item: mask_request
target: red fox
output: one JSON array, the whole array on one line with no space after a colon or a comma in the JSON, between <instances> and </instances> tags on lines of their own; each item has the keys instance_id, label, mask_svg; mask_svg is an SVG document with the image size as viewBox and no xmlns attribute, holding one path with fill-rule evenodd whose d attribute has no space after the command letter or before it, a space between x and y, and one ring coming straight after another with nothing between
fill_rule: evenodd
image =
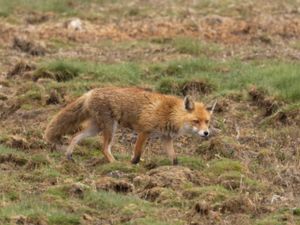
<instances>
[{"instance_id":1,"label":"red fox","mask_svg":"<svg viewBox=\"0 0 300 225\"><path fill-rule=\"evenodd\" d=\"M88 121L90 125L85 129L74 136L66 151L66 155L68 159L72 159L72 155L75 145L79 143L83 138L94 136L102 132L104 140L103 145L103 154L110 163L116 160L111 152L111 148L114 135L118 126L133 128L138 134L131 163L135 164L139 162L142 154L143 145L147 139L152 134L158 134L161 138L163 147L173 164L178 163L173 146L173 139L180 135L187 133L194 133L202 137L207 137L210 133L209 129L210 119L214 109L215 103L210 111L206 109L203 103L195 102L189 95L182 99L178 97L151 92L141 88L117 88L110 87L104 88L93 89L65 107L53 118L46 129L45 137L48 142L54 143L58 143L63 135L69 134L75 131L83 122Z\"/></svg>"}]
</instances>

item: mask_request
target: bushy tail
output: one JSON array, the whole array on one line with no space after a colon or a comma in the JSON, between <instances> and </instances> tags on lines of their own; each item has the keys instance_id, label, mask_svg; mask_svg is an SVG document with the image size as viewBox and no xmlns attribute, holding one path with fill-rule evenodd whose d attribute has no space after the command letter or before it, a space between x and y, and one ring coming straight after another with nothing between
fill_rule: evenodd
<instances>
[{"instance_id":1,"label":"bushy tail","mask_svg":"<svg viewBox=\"0 0 300 225\"><path fill-rule=\"evenodd\" d=\"M68 105L63 109L56 115L54 117L47 126L45 134L45 138L48 142L53 143L59 143L63 135L69 134L74 132L78 127L79 129L80 124L87 119L88 119L89 115L84 103L85 103L86 97L85 95L84 95Z\"/></svg>"}]
</instances>

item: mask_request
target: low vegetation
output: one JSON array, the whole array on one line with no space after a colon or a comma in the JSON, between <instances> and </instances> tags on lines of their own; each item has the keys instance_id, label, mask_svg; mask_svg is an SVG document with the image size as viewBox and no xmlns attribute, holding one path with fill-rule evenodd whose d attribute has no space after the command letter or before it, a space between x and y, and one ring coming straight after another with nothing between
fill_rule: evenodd
<instances>
[{"instance_id":1,"label":"low vegetation","mask_svg":"<svg viewBox=\"0 0 300 225\"><path fill-rule=\"evenodd\" d=\"M146 225L185 224L224 224L267 225L300 224L299 185L300 68L299 59L299 12L296 0L282 2L278 0L262 2L258 0L244 1L144 1L94 0L82 1L52 0L42 1L0 0L0 200L0 224L48 225L105 224L142 224ZM133 166L130 161L136 136L134 132L124 129L118 130L112 152L118 161L108 165L101 152L101 137L89 138L76 147L74 154L74 162L66 160L63 149L56 148L43 140L45 127L54 114L71 101L93 88L108 86L137 86L163 93L181 96L191 95L209 105L217 100L211 127L212 135L208 140L192 136L178 138L175 143L179 166L173 166L161 149L160 141L153 137L147 142L141 163ZM70 137L65 137L64 144L68 143Z\"/></svg>"}]
</instances>

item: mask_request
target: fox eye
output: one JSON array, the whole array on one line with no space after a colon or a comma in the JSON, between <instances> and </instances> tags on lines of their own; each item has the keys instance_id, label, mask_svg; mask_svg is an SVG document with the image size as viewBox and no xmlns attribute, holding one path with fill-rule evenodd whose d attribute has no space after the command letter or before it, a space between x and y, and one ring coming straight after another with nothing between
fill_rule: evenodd
<instances>
[{"instance_id":1,"label":"fox eye","mask_svg":"<svg viewBox=\"0 0 300 225\"><path fill-rule=\"evenodd\" d=\"M209 120L205 120L205 123L208 124L209 122Z\"/></svg>"},{"instance_id":2,"label":"fox eye","mask_svg":"<svg viewBox=\"0 0 300 225\"><path fill-rule=\"evenodd\" d=\"M199 123L199 120L194 120L191 122L195 123Z\"/></svg>"}]
</instances>

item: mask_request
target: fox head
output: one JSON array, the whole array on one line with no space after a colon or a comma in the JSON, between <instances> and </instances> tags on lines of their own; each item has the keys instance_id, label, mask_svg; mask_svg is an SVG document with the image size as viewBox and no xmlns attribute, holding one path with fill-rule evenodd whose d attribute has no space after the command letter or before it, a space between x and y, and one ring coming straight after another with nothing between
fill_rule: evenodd
<instances>
[{"instance_id":1,"label":"fox head","mask_svg":"<svg viewBox=\"0 0 300 225\"><path fill-rule=\"evenodd\" d=\"M210 134L209 126L210 124L211 117L213 113L216 103L216 101L214 104L211 109L207 109L202 103L195 102L191 97L192 96L186 96L184 99L183 104L184 110L185 112L183 124L183 129L184 131L189 133L193 133L202 137L208 137Z\"/></svg>"}]
</instances>

